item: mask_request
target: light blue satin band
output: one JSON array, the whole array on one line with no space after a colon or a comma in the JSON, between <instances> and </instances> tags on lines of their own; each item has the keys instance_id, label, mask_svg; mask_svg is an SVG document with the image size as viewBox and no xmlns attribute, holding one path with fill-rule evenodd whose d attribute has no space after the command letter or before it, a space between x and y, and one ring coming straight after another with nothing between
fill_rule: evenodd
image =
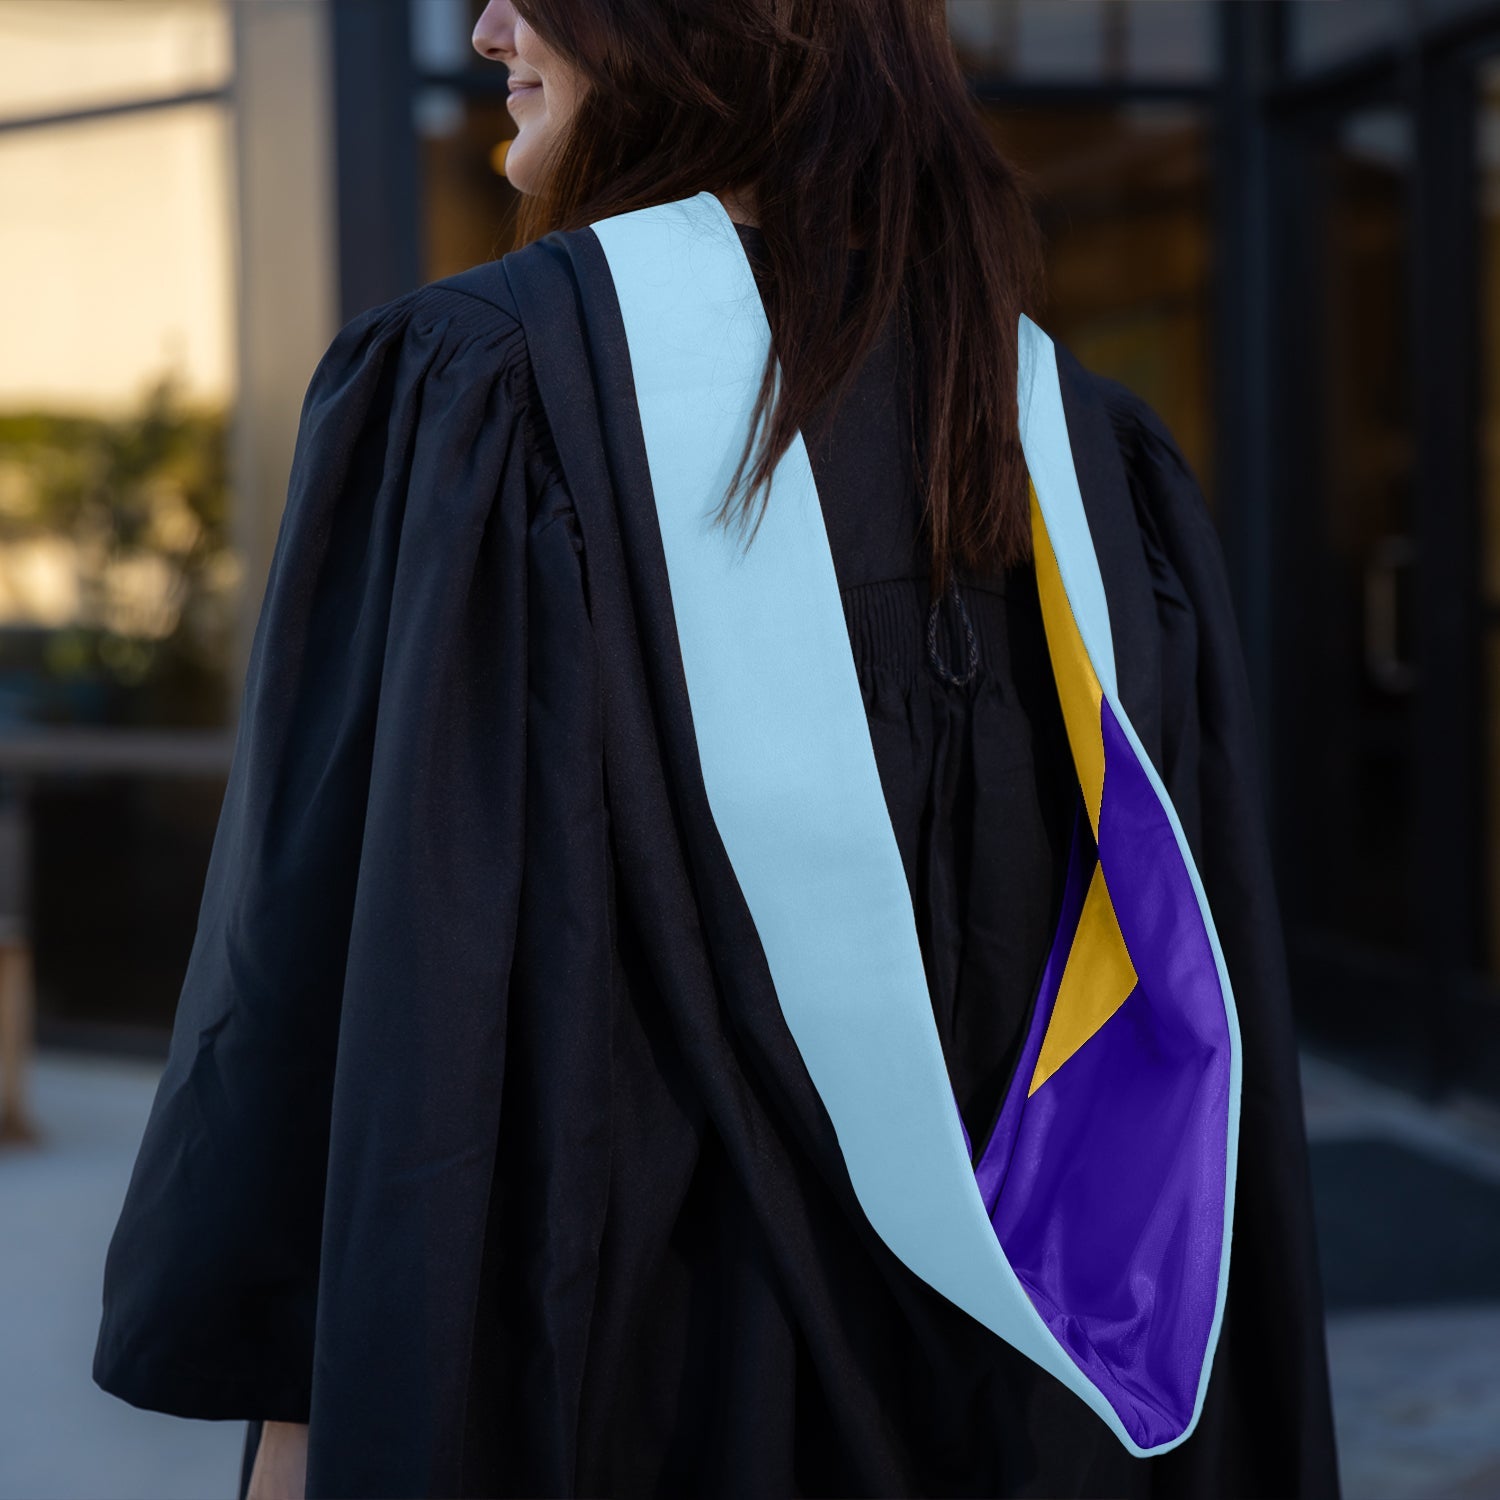
<instances>
[{"instance_id":1,"label":"light blue satin band","mask_svg":"<svg viewBox=\"0 0 1500 1500\"><path fill-rule=\"evenodd\" d=\"M1080 636L1115 717L1166 814L1192 886L1210 944L1221 987L1230 1042L1228 1126L1226 1141L1224 1222L1216 1304L1191 1422L1184 1437L1196 1426L1205 1396L1227 1292L1237 1168L1238 1132L1242 1090L1242 1045L1231 981L1204 886L1175 806L1119 699L1113 646L1104 586L1073 462L1052 339L1024 313L1019 321L1018 400L1023 451Z\"/></svg>"},{"instance_id":2,"label":"light blue satin band","mask_svg":"<svg viewBox=\"0 0 1500 1500\"><path fill-rule=\"evenodd\" d=\"M1168 1450L1190 1433L1146 1450L1134 1442L1107 1401L1057 1342L1033 1306L998 1244L974 1179L933 1016L907 882L878 774L817 491L800 434L777 467L761 527L746 553L736 531L713 528L709 518L723 496L748 432L750 410L770 345L770 330L739 235L716 195L705 193L600 220L591 225L609 262L624 322L701 765L712 813L760 936L785 1019L835 1128L853 1187L876 1233L916 1274L1075 1391L1138 1457ZM1072 464L1050 339L1023 318L1023 358L1032 432L1025 451L1059 558L1073 559L1063 578L1087 624L1086 644L1112 696L1115 676L1106 602Z\"/></svg>"},{"instance_id":3,"label":"light blue satin band","mask_svg":"<svg viewBox=\"0 0 1500 1500\"><path fill-rule=\"evenodd\" d=\"M1052 339L1024 313L1019 318L1017 396L1022 447L1066 593L1086 649L1102 688L1114 702L1117 690L1115 660L1107 601L1073 459Z\"/></svg>"}]
</instances>

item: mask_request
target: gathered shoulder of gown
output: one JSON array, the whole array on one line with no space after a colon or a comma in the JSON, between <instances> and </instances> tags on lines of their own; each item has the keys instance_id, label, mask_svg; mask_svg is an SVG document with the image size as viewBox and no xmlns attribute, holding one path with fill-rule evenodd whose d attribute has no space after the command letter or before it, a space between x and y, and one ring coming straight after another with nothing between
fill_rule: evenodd
<instances>
[{"instance_id":1,"label":"gathered shoulder of gown","mask_svg":"<svg viewBox=\"0 0 1500 1500\"><path fill-rule=\"evenodd\" d=\"M506 281L479 267L371 309L342 329L314 374L241 706L236 751L165 1071L109 1254L94 1379L128 1402L182 1416L248 1420L246 1475L261 1419L312 1422L311 1495L1337 1495L1337 1482L1289 999L1270 889L1246 686L1213 522L1180 451L1146 402L1103 378L1093 387L1137 521L1155 612L1153 743L1212 897L1225 910L1246 1055L1235 1257L1216 1363L1199 1429L1169 1454L1132 1459L1081 1400L893 1261L813 1148L817 1104L775 1013L738 1011L704 959L705 933L733 949L724 898L695 886L684 851L696 839L660 768L680 729L647 708L651 651L595 623L618 561L589 553ZM832 426L809 446L881 782L906 871L942 1049L970 1139L986 1136L1010 1078L1057 920L1077 791L1030 564L928 598L900 351L887 339L857 374ZM739 226L746 252L761 265L759 231Z\"/></svg>"}]
</instances>

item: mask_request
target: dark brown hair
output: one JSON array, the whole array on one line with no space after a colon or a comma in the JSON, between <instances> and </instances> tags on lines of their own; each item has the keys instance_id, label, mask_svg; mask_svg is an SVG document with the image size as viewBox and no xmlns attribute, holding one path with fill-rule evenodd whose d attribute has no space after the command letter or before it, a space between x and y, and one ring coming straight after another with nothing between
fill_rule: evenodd
<instances>
[{"instance_id":1,"label":"dark brown hair","mask_svg":"<svg viewBox=\"0 0 1500 1500\"><path fill-rule=\"evenodd\" d=\"M514 0L517 11L545 43L575 66L585 83L580 103L538 188L519 205L516 244L706 190L739 194L754 205L770 264L763 287L773 342L741 459L716 519L728 521L758 434L763 441L738 508L742 524L780 457L828 396L843 399L845 377L862 361L894 311L911 365L913 456L922 493L935 594L946 585L953 564L992 574L1030 557L1029 502L1016 413L1017 321L1040 291L1042 255L1028 187L992 141L951 42L943 0ZM865 248L866 273L858 299L843 313L850 236Z\"/></svg>"}]
</instances>

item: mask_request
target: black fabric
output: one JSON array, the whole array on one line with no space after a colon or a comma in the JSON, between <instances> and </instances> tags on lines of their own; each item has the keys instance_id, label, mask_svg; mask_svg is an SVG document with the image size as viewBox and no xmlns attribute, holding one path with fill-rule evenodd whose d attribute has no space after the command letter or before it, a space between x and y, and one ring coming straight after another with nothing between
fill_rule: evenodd
<instances>
[{"instance_id":1,"label":"black fabric","mask_svg":"<svg viewBox=\"0 0 1500 1500\"><path fill-rule=\"evenodd\" d=\"M243 1446L237 1492L237 1500L246 1500L253 1475L261 1436L265 1424L259 1420L248 1420L246 1426L245 1440Z\"/></svg>"},{"instance_id":2,"label":"black fabric","mask_svg":"<svg viewBox=\"0 0 1500 1500\"><path fill-rule=\"evenodd\" d=\"M1178 805L1220 927L1245 1042L1244 1119L1229 1304L1200 1428L1172 1454L1133 1460L1085 1404L911 1274L863 1220L826 1114L785 1026L755 932L710 816L697 758L619 315L599 241L587 229L545 240L365 313L340 332L314 374L245 689L238 740L168 1062L109 1252L94 1377L105 1390L153 1410L248 1421L242 1496L261 1420L311 1421L308 1495L1337 1495L1294 1038L1255 767L1249 701L1216 536L1191 475L1149 407L1061 355L1064 396L1121 655L1121 697ZM961 581L934 648L908 459L900 351L887 342L867 363L831 429L809 444L882 782L910 884L940 1035L966 1123L982 1137L1010 1074L1055 918L1074 786L1030 568ZM963 664L969 618L980 669L960 686L939 669Z\"/></svg>"}]
</instances>

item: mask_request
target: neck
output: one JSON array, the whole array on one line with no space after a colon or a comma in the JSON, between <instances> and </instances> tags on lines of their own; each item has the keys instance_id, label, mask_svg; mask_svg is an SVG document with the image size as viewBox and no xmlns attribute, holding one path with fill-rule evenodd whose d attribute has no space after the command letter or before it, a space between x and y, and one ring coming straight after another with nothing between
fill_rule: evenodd
<instances>
[{"instance_id":1,"label":"neck","mask_svg":"<svg viewBox=\"0 0 1500 1500\"><path fill-rule=\"evenodd\" d=\"M733 221L753 227L758 227L758 221L752 205L748 199L736 193L728 191L722 191L715 194Z\"/></svg>"},{"instance_id":2,"label":"neck","mask_svg":"<svg viewBox=\"0 0 1500 1500\"><path fill-rule=\"evenodd\" d=\"M720 191L715 194L734 223L759 228L759 222L751 202L748 198L729 191ZM860 248L863 244L863 238L856 234L851 236L850 243L851 248Z\"/></svg>"}]
</instances>

